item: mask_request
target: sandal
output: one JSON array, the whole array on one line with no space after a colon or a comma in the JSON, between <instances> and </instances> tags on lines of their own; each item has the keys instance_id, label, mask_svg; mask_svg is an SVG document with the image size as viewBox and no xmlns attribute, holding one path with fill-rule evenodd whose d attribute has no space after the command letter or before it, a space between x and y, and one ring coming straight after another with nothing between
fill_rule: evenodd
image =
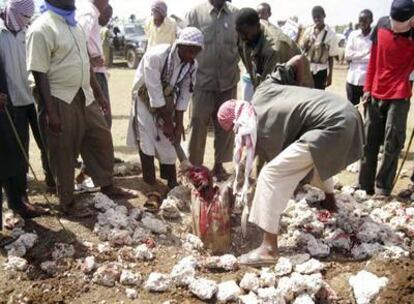
<instances>
[{"instance_id":1,"label":"sandal","mask_svg":"<svg viewBox=\"0 0 414 304\"><path fill-rule=\"evenodd\" d=\"M239 264L245 266L256 268L266 267L273 266L277 263L278 259L278 257L267 258L263 258L260 254L258 254L256 250L254 250L250 252L239 257Z\"/></svg>"},{"instance_id":2,"label":"sandal","mask_svg":"<svg viewBox=\"0 0 414 304\"><path fill-rule=\"evenodd\" d=\"M151 192L146 195L147 196L147 200L144 205L144 210L153 213L159 212L162 202L163 199L160 193L156 192Z\"/></svg>"}]
</instances>

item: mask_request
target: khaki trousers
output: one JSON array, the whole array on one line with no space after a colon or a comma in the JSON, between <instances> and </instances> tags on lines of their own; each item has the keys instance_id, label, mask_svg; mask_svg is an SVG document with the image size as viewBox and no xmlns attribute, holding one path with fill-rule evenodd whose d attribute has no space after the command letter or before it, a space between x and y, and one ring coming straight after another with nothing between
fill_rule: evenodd
<instances>
[{"instance_id":1,"label":"khaki trousers","mask_svg":"<svg viewBox=\"0 0 414 304\"><path fill-rule=\"evenodd\" d=\"M312 171L314 172L313 177L310 184L321 189L326 193L333 193L334 187L332 178L325 181L321 181L313 162L311 153L307 144L296 142L287 148L270 162L264 166L260 173L258 180L249 221L257 225L266 232L274 234L278 234L280 217L286 208L289 201L299 183Z\"/></svg>"},{"instance_id":2,"label":"khaki trousers","mask_svg":"<svg viewBox=\"0 0 414 304\"><path fill-rule=\"evenodd\" d=\"M236 87L224 92L207 91L196 89L194 93L192 107L192 114L190 126L191 130L189 142L189 159L192 164L199 166L203 164L208 128L210 121L213 121L214 125L214 135L215 133L214 144L215 151L214 158L216 163L223 163L232 161L233 156L234 138L234 132L225 132L219 125L217 117L217 113L220 107L224 102L237 97L237 87Z\"/></svg>"},{"instance_id":3,"label":"khaki trousers","mask_svg":"<svg viewBox=\"0 0 414 304\"><path fill-rule=\"evenodd\" d=\"M111 186L112 182L114 157L114 152L111 134L100 108L96 102L94 102L86 108L84 93L80 90L70 105L65 102L54 97L54 105L62 124L62 132L59 134L53 133L48 129L45 110L41 107L39 115L39 120L42 136L44 140L51 170L57 186L57 193L62 206L70 206L73 202L74 180L75 167L77 159L80 153L85 164L86 169L97 187Z\"/></svg>"}]
</instances>

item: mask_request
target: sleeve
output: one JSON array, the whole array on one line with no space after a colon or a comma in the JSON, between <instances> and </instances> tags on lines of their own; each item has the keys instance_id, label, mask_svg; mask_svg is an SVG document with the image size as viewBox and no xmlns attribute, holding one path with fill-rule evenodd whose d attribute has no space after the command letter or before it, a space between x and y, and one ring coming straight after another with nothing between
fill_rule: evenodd
<instances>
[{"instance_id":1,"label":"sleeve","mask_svg":"<svg viewBox=\"0 0 414 304\"><path fill-rule=\"evenodd\" d=\"M338 38L335 32L331 31L331 38L329 44L329 57L334 57L338 55L339 55Z\"/></svg>"},{"instance_id":2,"label":"sleeve","mask_svg":"<svg viewBox=\"0 0 414 304\"><path fill-rule=\"evenodd\" d=\"M81 15L78 19L79 24L84 32L86 38L88 50L88 52L91 56L94 51L91 47L89 42L89 38L91 35L92 30L94 22L95 22L92 16L93 15L87 14L83 15Z\"/></svg>"},{"instance_id":3,"label":"sleeve","mask_svg":"<svg viewBox=\"0 0 414 304\"><path fill-rule=\"evenodd\" d=\"M156 108L160 108L166 105L166 102L164 97L162 84L161 81L161 73L163 62L159 55L157 56L144 56L144 70L145 84L149 94L151 107Z\"/></svg>"},{"instance_id":4,"label":"sleeve","mask_svg":"<svg viewBox=\"0 0 414 304\"><path fill-rule=\"evenodd\" d=\"M349 61L353 61L355 56L354 41L354 37L351 33L351 35L349 38L347 44L346 42L345 53L345 59Z\"/></svg>"},{"instance_id":5,"label":"sleeve","mask_svg":"<svg viewBox=\"0 0 414 304\"><path fill-rule=\"evenodd\" d=\"M196 22L196 15L195 10L191 10L186 14L185 19L186 26L188 27L192 26L193 27L197 27L198 29L198 26Z\"/></svg>"},{"instance_id":6,"label":"sleeve","mask_svg":"<svg viewBox=\"0 0 414 304\"><path fill-rule=\"evenodd\" d=\"M192 95L191 88L195 83L197 70L197 63L192 73L185 80L182 85L181 92L181 93L176 103L176 110L179 111L186 111L188 107L189 101Z\"/></svg>"},{"instance_id":7,"label":"sleeve","mask_svg":"<svg viewBox=\"0 0 414 304\"><path fill-rule=\"evenodd\" d=\"M376 73L377 52L377 47L378 43L377 38L378 24L374 29L372 36L372 44L370 57L367 72L364 88L365 93L366 92L371 92L373 83L374 77Z\"/></svg>"},{"instance_id":8,"label":"sleeve","mask_svg":"<svg viewBox=\"0 0 414 304\"><path fill-rule=\"evenodd\" d=\"M53 40L50 36L45 29L32 30L28 35L26 46L27 67L28 71L46 73L49 71L51 63L51 56L54 48L53 45Z\"/></svg>"}]
</instances>

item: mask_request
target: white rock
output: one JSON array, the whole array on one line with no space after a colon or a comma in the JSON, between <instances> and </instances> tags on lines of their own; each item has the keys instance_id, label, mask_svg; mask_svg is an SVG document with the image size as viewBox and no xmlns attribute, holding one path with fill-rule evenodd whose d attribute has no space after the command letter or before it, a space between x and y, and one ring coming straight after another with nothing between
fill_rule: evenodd
<instances>
[{"instance_id":1,"label":"white rock","mask_svg":"<svg viewBox=\"0 0 414 304\"><path fill-rule=\"evenodd\" d=\"M149 216L144 216L144 217L141 221L141 222L145 229L146 228L150 230L150 231L156 234L167 234L168 230L167 225L162 221L153 217Z\"/></svg>"},{"instance_id":2,"label":"white rock","mask_svg":"<svg viewBox=\"0 0 414 304\"><path fill-rule=\"evenodd\" d=\"M95 270L97 268L97 264L94 256L90 256L86 257L82 265L82 272L86 274L88 274Z\"/></svg>"},{"instance_id":3,"label":"white rock","mask_svg":"<svg viewBox=\"0 0 414 304\"><path fill-rule=\"evenodd\" d=\"M16 228L22 228L25 226L25 222L23 218L18 214L13 212L14 211L9 211L11 212L7 212L4 216L4 225L6 225L12 229L12 230Z\"/></svg>"},{"instance_id":4,"label":"white rock","mask_svg":"<svg viewBox=\"0 0 414 304\"><path fill-rule=\"evenodd\" d=\"M109 209L114 208L117 206L110 198L105 195L101 193L96 193L93 198L94 207L99 210L103 212L107 211Z\"/></svg>"},{"instance_id":5,"label":"white rock","mask_svg":"<svg viewBox=\"0 0 414 304\"><path fill-rule=\"evenodd\" d=\"M233 301L236 301L239 296L243 293L241 289L237 284L235 281L226 281L228 282L223 282L218 285L218 287L217 298L219 302L225 303Z\"/></svg>"},{"instance_id":6,"label":"white rock","mask_svg":"<svg viewBox=\"0 0 414 304\"><path fill-rule=\"evenodd\" d=\"M133 300L137 298L138 296L138 294L136 290L134 289L128 288L125 290L127 298Z\"/></svg>"},{"instance_id":7,"label":"white rock","mask_svg":"<svg viewBox=\"0 0 414 304\"><path fill-rule=\"evenodd\" d=\"M383 231L380 225L376 223L367 221L363 223L358 232L357 237L361 241L366 243L370 243L375 242L381 240L382 231Z\"/></svg>"},{"instance_id":8,"label":"white rock","mask_svg":"<svg viewBox=\"0 0 414 304\"><path fill-rule=\"evenodd\" d=\"M218 288L217 283L211 280L201 278L195 280L190 283L189 288L190 292L202 300L210 300L214 297L218 290Z\"/></svg>"},{"instance_id":9,"label":"white rock","mask_svg":"<svg viewBox=\"0 0 414 304\"><path fill-rule=\"evenodd\" d=\"M22 234L17 241L19 241L23 243L27 250L33 248L38 239L38 235L35 233L24 233L26 234Z\"/></svg>"},{"instance_id":10,"label":"white rock","mask_svg":"<svg viewBox=\"0 0 414 304\"><path fill-rule=\"evenodd\" d=\"M269 304L274 303L281 304L285 304L286 302L283 296L280 291L277 290L273 287L270 287L266 288L262 288L258 290L258 297L262 302L263 303L267 303Z\"/></svg>"},{"instance_id":11,"label":"white rock","mask_svg":"<svg viewBox=\"0 0 414 304\"><path fill-rule=\"evenodd\" d=\"M113 229L109 235L108 238L109 243L113 246L120 246L127 245L131 245L133 241L128 230L125 230Z\"/></svg>"},{"instance_id":12,"label":"white rock","mask_svg":"<svg viewBox=\"0 0 414 304\"><path fill-rule=\"evenodd\" d=\"M322 241L315 238L316 237L310 236L312 237L308 238L307 245L308 252L309 252L311 256L321 258L329 256L330 252L330 247L322 242Z\"/></svg>"},{"instance_id":13,"label":"white rock","mask_svg":"<svg viewBox=\"0 0 414 304\"><path fill-rule=\"evenodd\" d=\"M293 268L293 266L289 258L284 257L280 257L275 267L275 275L278 277L288 275L292 272Z\"/></svg>"},{"instance_id":14,"label":"white rock","mask_svg":"<svg viewBox=\"0 0 414 304\"><path fill-rule=\"evenodd\" d=\"M28 266L28 261L23 258L15 256L9 256L7 259L7 261L3 266L6 271L24 271L26 270Z\"/></svg>"},{"instance_id":15,"label":"white rock","mask_svg":"<svg viewBox=\"0 0 414 304\"><path fill-rule=\"evenodd\" d=\"M52 256L54 260L58 260L66 258L72 258L75 254L75 250L73 245L62 243L56 243L54 249L52 253Z\"/></svg>"},{"instance_id":16,"label":"white rock","mask_svg":"<svg viewBox=\"0 0 414 304\"><path fill-rule=\"evenodd\" d=\"M204 245L200 238L198 236L191 234L187 234L184 241L185 242L183 246L186 249L190 251L194 250L199 251L203 249L204 247Z\"/></svg>"},{"instance_id":17,"label":"white rock","mask_svg":"<svg viewBox=\"0 0 414 304\"><path fill-rule=\"evenodd\" d=\"M26 232L21 228L19 227L13 229L10 235L12 238L17 239Z\"/></svg>"},{"instance_id":18,"label":"white rock","mask_svg":"<svg viewBox=\"0 0 414 304\"><path fill-rule=\"evenodd\" d=\"M325 284L321 274L306 275L302 275L297 273L293 273L290 277L283 277L279 280L277 289L284 297L288 301L293 301L295 297L305 292L313 296L320 291Z\"/></svg>"},{"instance_id":19,"label":"white rock","mask_svg":"<svg viewBox=\"0 0 414 304\"><path fill-rule=\"evenodd\" d=\"M167 197L168 198L164 199L160 208L161 214L164 218L169 219L175 219L180 218L180 211L179 209L177 200L173 198Z\"/></svg>"},{"instance_id":20,"label":"white rock","mask_svg":"<svg viewBox=\"0 0 414 304\"><path fill-rule=\"evenodd\" d=\"M311 274L321 272L324 268L324 264L322 264L319 260L313 259L310 260L302 264L296 265L295 267L295 271L302 274Z\"/></svg>"},{"instance_id":21,"label":"white rock","mask_svg":"<svg viewBox=\"0 0 414 304\"><path fill-rule=\"evenodd\" d=\"M298 297L297 297L293 303L294 304L313 304L315 303L312 298L312 297L307 294L302 294Z\"/></svg>"},{"instance_id":22,"label":"white rock","mask_svg":"<svg viewBox=\"0 0 414 304\"><path fill-rule=\"evenodd\" d=\"M152 251L146 244L143 244L136 247L135 251L135 255L136 259L144 261L153 260L155 257Z\"/></svg>"},{"instance_id":23,"label":"white rock","mask_svg":"<svg viewBox=\"0 0 414 304\"><path fill-rule=\"evenodd\" d=\"M141 284L142 282L142 276L129 270L123 270L120 277L120 282L122 285L131 286L137 286Z\"/></svg>"},{"instance_id":24,"label":"white rock","mask_svg":"<svg viewBox=\"0 0 414 304\"><path fill-rule=\"evenodd\" d=\"M41 270L47 274L52 276L56 274L59 270L59 268L56 262L57 261L46 261L40 264L40 266Z\"/></svg>"},{"instance_id":25,"label":"white rock","mask_svg":"<svg viewBox=\"0 0 414 304\"><path fill-rule=\"evenodd\" d=\"M25 256L27 252L26 248L22 242L15 241L13 243L6 246L5 245L5 249L7 252L8 257L14 256L15 257L21 257Z\"/></svg>"},{"instance_id":26,"label":"white rock","mask_svg":"<svg viewBox=\"0 0 414 304\"><path fill-rule=\"evenodd\" d=\"M132 219L139 221L142 218L143 212L141 209L137 208L133 208L129 210L128 216L131 220Z\"/></svg>"},{"instance_id":27,"label":"white rock","mask_svg":"<svg viewBox=\"0 0 414 304\"><path fill-rule=\"evenodd\" d=\"M196 274L196 270L197 260L193 257L189 257L182 259L178 264L174 266L171 273L171 277L174 283L179 286L188 286L194 278Z\"/></svg>"},{"instance_id":28,"label":"white rock","mask_svg":"<svg viewBox=\"0 0 414 304\"><path fill-rule=\"evenodd\" d=\"M353 257L358 260L365 259L369 257L371 257L377 254L383 249L382 245L381 245L377 243L369 244L371 243L363 243L358 246L354 247L351 252Z\"/></svg>"},{"instance_id":29,"label":"white rock","mask_svg":"<svg viewBox=\"0 0 414 304\"><path fill-rule=\"evenodd\" d=\"M274 287L276 283L276 278L275 273L272 272L270 268L262 268L262 269L260 273L260 286L263 287Z\"/></svg>"},{"instance_id":30,"label":"white rock","mask_svg":"<svg viewBox=\"0 0 414 304\"><path fill-rule=\"evenodd\" d=\"M218 266L218 267L223 269L227 271L233 271L237 270L239 266L238 261L238 259L233 255L227 254L222 256L221 255L220 260Z\"/></svg>"},{"instance_id":31,"label":"white rock","mask_svg":"<svg viewBox=\"0 0 414 304\"><path fill-rule=\"evenodd\" d=\"M334 248L347 251L351 250L352 244L349 234L345 233L343 230L338 228L327 235L326 238L327 242Z\"/></svg>"},{"instance_id":32,"label":"white rock","mask_svg":"<svg viewBox=\"0 0 414 304\"><path fill-rule=\"evenodd\" d=\"M112 249L111 248L109 244L110 243L104 242L106 243L101 243L97 245L98 252L102 254L110 253Z\"/></svg>"},{"instance_id":33,"label":"white rock","mask_svg":"<svg viewBox=\"0 0 414 304\"><path fill-rule=\"evenodd\" d=\"M150 232L150 231L145 229L141 227L137 227L134 232L132 238L133 244L139 244L143 242L145 242L146 239L148 239Z\"/></svg>"},{"instance_id":34,"label":"white rock","mask_svg":"<svg viewBox=\"0 0 414 304\"><path fill-rule=\"evenodd\" d=\"M168 290L171 286L171 280L169 276L164 274L154 272L150 274L148 279L146 283L145 284L145 289L152 292L164 292Z\"/></svg>"},{"instance_id":35,"label":"white rock","mask_svg":"<svg viewBox=\"0 0 414 304\"><path fill-rule=\"evenodd\" d=\"M306 262L311 259L311 256L309 254L305 253L306 254L299 254L292 256L288 257L289 260L293 266L295 266L299 264L302 264Z\"/></svg>"},{"instance_id":36,"label":"white rock","mask_svg":"<svg viewBox=\"0 0 414 304\"><path fill-rule=\"evenodd\" d=\"M354 197L357 201L362 202L366 201L369 197L366 192L367 191L361 190L356 190L353 194Z\"/></svg>"},{"instance_id":37,"label":"white rock","mask_svg":"<svg viewBox=\"0 0 414 304\"><path fill-rule=\"evenodd\" d=\"M122 266L121 264L113 262L112 262L102 266L97 269L93 276L93 282L99 285L102 285L107 287L111 287L115 286L115 284L119 279L121 274Z\"/></svg>"},{"instance_id":38,"label":"white rock","mask_svg":"<svg viewBox=\"0 0 414 304\"><path fill-rule=\"evenodd\" d=\"M180 185L182 186L178 186L173 189L168 193L167 197L175 199L177 203L177 206L180 210L189 209L191 202L191 191L188 187L184 186Z\"/></svg>"},{"instance_id":39,"label":"white rock","mask_svg":"<svg viewBox=\"0 0 414 304\"><path fill-rule=\"evenodd\" d=\"M384 277L380 278L373 274L366 271L360 271L356 276L352 276L349 280L349 284L353 287L354 295L358 304L368 304L372 302L377 296L383 287L384 288L388 283L388 279Z\"/></svg>"},{"instance_id":40,"label":"white rock","mask_svg":"<svg viewBox=\"0 0 414 304\"><path fill-rule=\"evenodd\" d=\"M259 301L257 295L253 292L251 292L247 295L239 296L239 300L240 304L259 304Z\"/></svg>"},{"instance_id":41,"label":"white rock","mask_svg":"<svg viewBox=\"0 0 414 304\"><path fill-rule=\"evenodd\" d=\"M247 291L256 291L259 289L260 285L260 281L258 276L254 273L246 273L243 277L240 283L240 287Z\"/></svg>"},{"instance_id":42,"label":"white rock","mask_svg":"<svg viewBox=\"0 0 414 304\"><path fill-rule=\"evenodd\" d=\"M409 252L402 248L398 246L390 245L388 245L384 247L385 250L382 254L381 252L381 257L382 257L386 259L395 259L408 258L410 254L409 253Z\"/></svg>"}]
</instances>

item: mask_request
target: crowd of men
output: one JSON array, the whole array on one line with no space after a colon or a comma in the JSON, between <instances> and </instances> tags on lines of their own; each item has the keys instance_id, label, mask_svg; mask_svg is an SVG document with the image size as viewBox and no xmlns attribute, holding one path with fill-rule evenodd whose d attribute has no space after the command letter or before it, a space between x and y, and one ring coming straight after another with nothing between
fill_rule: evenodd
<instances>
[{"instance_id":1,"label":"crowd of men","mask_svg":"<svg viewBox=\"0 0 414 304\"><path fill-rule=\"evenodd\" d=\"M176 165L177 155L176 150L185 135L184 116L191 102L190 130L188 142L189 162L195 166L203 166L209 127L214 126L214 162L212 173L219 183L230 176L223 166L234 159L238 162L243 149L250 155L246 171L250 176L254 155L258 155L257 170L258 182L250 219L265 231L263 244L260 248L244 257L244 264L254 265L274 261L277 255L278 218L296 187L306 177L327 193L323 207L334 212L336 208L331 178L351 163L361 159L361 167L357 187L371 194L389 196L393 188L400 153L404 145L412 89L409 79L414 69L414 2L410 0L394 0L389 16L381 18L373 28L374 13L367 9L359 13L358 30L347 32L345 57L349 64L346 91L349 102L324 90L333 84L334 59L338 54L337 33L325 23L326 11L319 5L310 11L315 24L302 31L293 17L281 28L268 21L272 14L270 5L262 2L257 9L247 8L238 9L226 0L207 0L190 10L185 17L186 27L182 29L169 17L167 3L157 0L151 5L151 17L144 27L148 41L147 49L137 69L133 85L128 144L136 147L141 161L144 181L153 186L156 181L155 159L159 161L160 175L171 189L178 185ZM35 9L33 0L9 0L0 17L0 185L5 191L9 208L25 218L43 215L48 211L29 203L27 180L30 128L40 151L48 191L56 193L63 214L76 217L90 216L89 209L77 205L74 194L75 189L98 189L112 198L131 198L137 193L113 185L114 150L111 133L112 124L108 82L109 48L109 34L106 28L112 17L112 9L107 0L89 0L77 11L74 0L46 0L42 6L40 16L31 22ZM245 88L244 101L236 101L240 76L239 63L241 58L246 72L242 77ZM364 124L356 109L355 105L364 105ZM79 155L82 161L81 173L75 178ZM381 145L384 155L378 169L377 163ZM238 195L241 202L247 198L244 188Z\"/></svg>"}]
</instances>

